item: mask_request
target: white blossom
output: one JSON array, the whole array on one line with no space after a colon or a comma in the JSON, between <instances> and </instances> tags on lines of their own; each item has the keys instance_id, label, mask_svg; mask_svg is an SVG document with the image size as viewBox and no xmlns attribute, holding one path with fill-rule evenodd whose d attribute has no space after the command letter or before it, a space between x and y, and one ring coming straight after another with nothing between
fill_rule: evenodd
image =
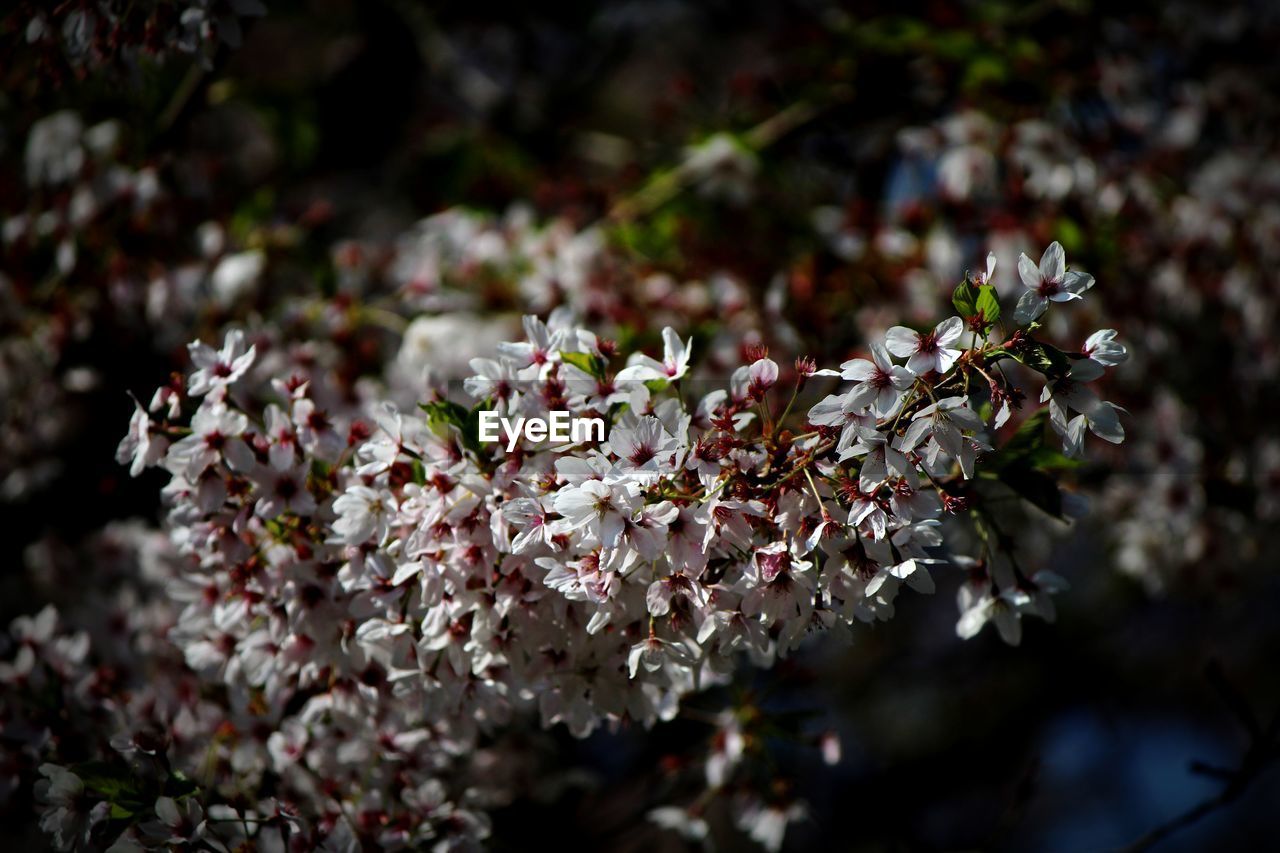
<instances>
[{"instance_id":1,"label":"white blossom","mask_svg":"<svg viewBox=\"0 0 1280 853\"><path fill-rule=\"evenodd\" d=\"M1020 324L1028 324L1041 316L1051 302L1065 302L1082 298L1082 293L1094 285L1094 277L1080 271L1066 271L1065 256L1062 246L1055 240L1043 253L1038 267L1025 253L1019 256L1018 268L1019 274L1026 289L1020 297L1014 312L1015 320Z\"/></svg>"},{"instance_id":2,"label":"white blossom","mask_svg":"<svg viewBox=\"0 0 1280 853\"><path fill-rule=\"evenodd\" d=\"M906 367L913 375L921 376L933 371L945 373L960 355L961 351L951 346L959 340L964 328L963 321L958 317L951 317L942 321L930 332L919 332L900 326L891 327L886 334L885 348L894 355L908 359Z\"/></svg>"}]
</instances>

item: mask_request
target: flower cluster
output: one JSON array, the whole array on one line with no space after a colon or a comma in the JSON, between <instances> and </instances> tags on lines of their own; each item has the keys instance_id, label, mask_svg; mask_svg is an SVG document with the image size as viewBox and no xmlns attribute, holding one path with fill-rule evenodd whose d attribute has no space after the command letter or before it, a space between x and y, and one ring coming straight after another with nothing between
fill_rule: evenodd
<instances>
[{"instance_id":1,"label":"flower cluster","mask_svg":"<svg viewBox=\"0 0 1280 853\"><path fill-rule=\"evenodd\" d=\"M978 110L964 110L900 132L891 213L872 225L832 206L815 211L814 223L833 254L862 268L890 264L922 312L960 269L973 242L990 245L1002 263L989 279L1003 299L1015 300L1018 320L1035 319L1044 306L1085 295L1093 279L1066 270L1059 256L1013 262L1038 236L1071 220L1080 234L1112 234L1112 247L1093 246L1110 279L1135 282L1131 288L1106 290L1078 312L1055 312L1042 321L1057 337L1084 337L1102 316L1128 339L1145 341L1138 366L1119 375L1109 390L1120 403L1161 415L1137 423L1128 452L1111 459L1100 505L1098 536L1110 544L1117 568L1154 593L1179 583L1218 588L1236 553L1261 553L1277 516L1276 443L1253 426L1271 415L1241 401L1262 398L1280 376L1272 332L1280 307L1263 271L1276 262L1277 174L1269 132L1231 123L1225 103L1246 103L1260 109L1269 96L1261 86L1239 86L1237 75L1224 68L1156 95L1151 68L1114 55L1098 61L1108 139L1135 134L1145 141L1119 158L1092 147L1078 125L1095 107L1068 99L1046 116L1005 124ZM1180 33L1184 52L1210 50L1221 36L1203 22ZM1088 414L1076 407L1067 415L1077 433L1112 423L1109 409ZM1227 127L1217 145L1204 146L1201 129ZM1252 355L1224 360L1214 354L1238 348ZM868 311L862 327L871 330L878 319ZM1240 393L1222 394L1220 380Z\"/></svg>"},{"instance_id":2,"label":"flower cluster","mask_svg":"<svg viewBox=\"0 0 1280 853\"><path fill-rule=\"evenodd\" d=\"M102 0L91 3L38 4L25 2L18 5L25 24L24 36L27 44L45 53L44 69L58 80L64 72L63 65L78 77L102 68L135 68L145 57L161 61L171 56L194 55L208 68L216 49L223 44L238 48L242 39L241 19L265 15L267 7L259 0L149 0L140 3Z\"/></svg>"},{"instance_id":3,"label":"flower cluster","mask_svg":"<svg viewBox=\"0 0 1280 853\"><path fill-rule=\"evenodd\" d=\"M194 677L227 692L228 765L241 781L271 777L281 802L258 804L240 823L373 838L383 845L484 838L484 805L501 795L466 772L477 744L529 713L582 737L603 725L671 720L689 693L726 681L742 658L766 666L813 634L891 618L900 590L933 591L933 573L949 561L967 568L957 632L969 637L991 620L1006 640L1017 643L1022 616L1052 617L1059 577L1021 568L983 479L1060 516L1068 510L1050 473L1061 455L1044 444L1046 415L1069 453L1079 452L1085 428L1112 442L1122 437L1112 409L1085 386L1126 354L1107 329L1069 353L1036 338L1036 324L999 336L1000 302L980 275L955 290L957 315L923 331L896 326L863 358L821 371L807 358L784 370L757 347L720 388L698 371L693 342L666 329L660 357L633 352L622 364L615 344L575 324L566 312L524 320L525 341L498 344L493 358L475 358L463 400L439 397L411 411L375 401L364 414L332 407L321 374L259 375L257 341L233 329L218 348L193 342L191 376L138 407L118 459L135 470L158 466L169 472L167 529L177 568L163 586L176 614L167 636ZM155 844L157 822L189 839L208 831L219 802L167 778L150 787L154 805L125 809L135 819L95 822L93 808L55 817L89 785L72 770L45 767L47 819L64 840L109 824L135 845ZM475 422L481 409L530 418L559 411L608 421L607 439L569 447L480 443ZM802 808L735 793L742 824L774 845ZM1028 417L995 451L996 437L1025 397L1010 377L1040 374L1048 408ZM846 383L812 404L804 427L790 422L796 403L820 384ZM978 535L975 553L963 555L947 529L966 518ZM665 825L697 831L678 807L654 814Z\"/></svg>"},{"instance_id":4,"label":"flower cluster","mask_svg":"<svg viewBox=\"0 0 1280 853\"><path fill-rule=\"evenodd\" d=\"M10 333L0 338L0 500L17 503L54 490L69 473L66 448L84 435L91 397L112 385L111 361L84 360L82 353L104 340L127 344L136 358L177 370L184 343L209 325L238 321L259 338L269 339L272 355L260 370L285 370L275 361L289 355L289 369L326 373L321 394L351 395L349 384L395 360L386 377L392 399L422 397L432 385L463 376L470 358L484 354L519 328L520 313L566 306L604 333L656 323L714 325L707 359L723 367L759 327L787 328L779 316L766 316L745 283L723 272L687 282L631 264L599 227L579 227L564 217L540 221L522 204L499 216L460 208L447 210L386 237L341 240L328 249L325 269L336 281L336 293L325 295L315 279L294 288L308 229L324 216L323 204L281 224L267 223L245 231L198 190L230 167L225 159L188 154L177 169L169 158L137 158L135 134L120 121L87 122L78 112L62 109L32 123L13 179L26 190L0 213L0 330Z\"/></svg>"}]
</instances>

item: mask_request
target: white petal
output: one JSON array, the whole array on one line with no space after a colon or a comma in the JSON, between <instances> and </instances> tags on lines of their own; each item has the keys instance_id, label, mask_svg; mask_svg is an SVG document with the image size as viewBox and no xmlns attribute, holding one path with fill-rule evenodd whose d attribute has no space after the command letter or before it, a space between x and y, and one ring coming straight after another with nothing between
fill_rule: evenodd
<instances>
[{"instance_id":1,"label":"white petal","mask_svg":"<svg viewBox=\"0 0 1280 853\"><path fill-rule=\"evenodd\" d=\"M964 325L963 321L960 317L952 316L940 322L935 328L935 333L939 345L944 347L958 340L964 329Z\"/></svg>"},{"instance_id":2,"label":"white petal","mask_svg":"<svg viewBox=\"0 0 1280 853\"><path fill-rule=\"evenodd\" d=\"M816 425L834 425L844 422L844 413L843 409L845 401L844 397L837 395L829 395L811 407L807 415L809 421Z\"/></svg>"},{"instance_id":3,"label":"white petal","mask_svg":"<svg viewBox=\"0 0 1280 853\"><path fill-rule=\"evenodd\" d=\"M1047 300L1033 290L1026 290L1020 297L1014 312L1014 320L1020 325L1027 325L1041 315L1047 307Z\"/></svg>"},{"instance_id":4,"label":"white petal","mask_svg":"<svg viewBox=\"0 0 1280 853\"><path fill-rule=\"evenodd\" d=\"M172 798L166 797L161 797L157 799L154 807L157 816L161 821L170 826L176 826L180 821L181 817L178 810L176 802Z\"/></svg>"},{"instance_id":5,"label":"white petal","mask_svg":"<svg viewBox=\"0 0 1280 853\"><path fill-rule=\"evenodd\" d=\"M663 329L662 336L664 343L664 360L672 363L676 363L683 357L685 350L685 346L674 329L668 326Z\"/></svg>"},{"instance_id":6,"label":"white petal","mask_svg":"<svg viewBox=\"0 0 1280 853\"><path fill-rule=\"evenodd\" d=\"M1065 289L1075 294L1080 294L1088 290L1094 285L1095 281L1093 276L1089 274L1077 271L1073 271L1066 274L1063 283Z\"/></svg>"},{"instance_id":7,"label":"white petal","mask_svg":"<svg viewBox=\"0 0 1280 853\"><path fill-rule=\"evenodd\" d=\"M976 635L986 623L990 615L990 602L983 602L971 607L963 612L956 626L957 636L963 639L969 639Z\"/></svg>"},{"instance_id":8,"label":"white petal","mask_svg":"<svg viewBox=\"0 0 1280 853\"><path fill-rule=\"evenodd\" d=\"M993 424L995 429L1000 429L1008 420L1011 414L1011 408L1008 398L1002 402L1001 408L996 413Z\"/></svg>"},{"instance_id":9,"label":"white petal","mask_svg":"<svg viewBox=\"0 0 1280 853\"><path fill-rule=\"evenodd\" d=\"M1042 279L1052 281L1061 281L1065 273L1065 254L1060 242L1054 241L1045 251L1041 259L1039 269Z\"/></svg>"},{"instance_id":10,"label":"white petal","mask_svg":"<svg viewBox=\"0 0 1280 853\"><path fill-rule=\"evenodd\" d=\"M1090 382L1102 376L1105 371L1102 364L1090 358L1076 360L1072 363L1069 374L1070 378L1079 382Z\"/></svg>"},{"instance_id":11,"label":"white petal","mask_svg":"<svg viewBox=\"0 0 1280 853\"><path fill-rule=\"evenodd\" d=\"M907 579L907 583L910 588L915 591L922 594L931 594L935 592L936 588L934 581L928 570L923 567L918 566L914 572Z\"/></svg>"},{"instance_id":12,"label":"white petal","mask_svg":"<svg viewBox=\"0 0 1280 853\"><path fill-rule=\"evenodd\" d=\"M1022 630L1019 616L1013 608L1006 605L993 607L992 619L1002 639L1009 645L1016 646L1020 644Z\"/></svg>"},{"instance_id":13,"label":"white petal","mask_svg":"<svg viewBox=\"0 0 1280 853\"><path fill-rule=\"evenodd\" d=\"M905 451L914 450L932 427L932 423L926 419L918 419L913 421L901 438L894 442L898 450Z\"/></svg>"},{"instance_id":14,"label":"white petal","mask_svg":"<svg viewBox=\"0 0 1280 853\"><path fill-rule=\"evenodd\" d=\"M912 385L916 378L904 367L895 365L890 371L891 381L892 385L899 390L904 390Z\"/></svg>"},{"instance_id":15,"label":"white petal","mask_svg":"<svg viewBox=\"0 0 1280 853\"><path fill-rule=\"evenodd\" d=\"M871 384L865 382L856 386L846 397L842 407L842 413L855 413L862 412L878 397L879 393Z\"/></svg>"},{"instance_id":16,"label":"white petal","mask_svg":"<svg viewBox=\"0 0 1280 853\"><path fill-rule=\"evenodd\" d=\"M1034 262L1024 253L1019 256L1018 267L1020 277L1026 287L1033 290L1038 288L1042 280L1040 274L1039 270Z\"/></svg>"},{"instance_id":17,"label":"white petal","mask_svg":"<svg viewBox=\"0 0 1280 853\"><path fill-rule=\"evenodd\" d=\"M885 346L892 353L900 357L908 357L915 353L918 343L918 334L911 329L901 326L895 326L888 330L885 337Z\"/></svg>"},{"instance_id":18,"label":"white petal","mask_svg":"<svg viewBox=\"0 0 1280 853\"><path fill-rule=\"evenodd\" d=\"M944 348L939 350L936 354L937 369L941 372L947 372L959 357L961 351L954 349L948 349Z\"/></svg>"},{"instance_id":19,"label":"white petal","mask_svg":"<svg viewBox=\"0 0 1280 853\"><path fill-rule=\"evenodd\" d=\"M1067 424L1065 432L1062 434L1064 455L1071 458L1077 458L1083 454L1083 444L1087 420L1084 415L1078 415Z\"/></svg>"},{"instance_id":20,"label":"white petal","mask_svg":"<svg viewBox=\"0 0 1280 853\"><path fill-rule=\"evenodd\" d=\"M938 359L933 354L919 353L914 353L909 358L906 366L908 370L917 375L923 375L928 373L936 368Z\"/></svg>"},{"instance_id":21,"label":"white petal","mask_svg":"<svg viewBox=\"0 0 1280 853\"><path fill-rule=\"evenodd\" d=\"M1113 444L1120 444L1124 438L1124 431L1117 414L1117 409L1112 403L1100 402L1087 416L1089 429L1097 436Z\"/></svg>"},{"instance_id":22,"label":"white petal","mask_svg":"<svg viewBox=\"0 0 1280 853\"><path fill-rule=\"evenodd\" d=\"M1096 332L1087 339L1083 351L1089 355L1090 359L1106 366L1111 366L1121 363L1127 359L1127 350L1123 345L1116 341L1117 333L1115 329L1104 329Z\"/></svg>"},{"instance_id":23,"label":"white petal","mask_svg":"<svg viewBox=\"0 0 1280 853\"><path fill-rule=\"evenodd\" d=\"M638 364L623 368L615 377L615 382L634 381L647 381L666 378L665 372L659 371L648 365Z\"/></svg>"},{"instance_id":24,"label":"white petal","mask_svg":"<svg viewBox=\"0 0 1280 853\"><path fill-rule=\"evenodd\" d=\"M891 372L893 368L892 360L888 351L882 344L877 343L873 343L870 347L872 358L876 365L886 372Z\"/></svg>"},{"instance_id":25,"label":"white petal","mask_svg":"<svg viewBox=\"0 0 1280 853\"><path fill-rule=\"evenodd\" d=\"M841 366L841 377L847 380L860 382L864 382L872 376L876 369L876 365L865 359L855 359L844 362Z\"/></svg>"}]
</instances>

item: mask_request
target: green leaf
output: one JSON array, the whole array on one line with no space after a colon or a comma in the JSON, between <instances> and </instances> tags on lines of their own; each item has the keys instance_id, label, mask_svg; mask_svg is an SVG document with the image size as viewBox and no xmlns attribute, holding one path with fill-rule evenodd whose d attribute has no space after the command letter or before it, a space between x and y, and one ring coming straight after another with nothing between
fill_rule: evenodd
<instances>
[{"instance_id":1,"label":"green leaf","mask_svg":"<svg viewBox=\"0 0 1280 853\"><path fill-rule=\"evenodd\" d=\"M1014 358L1013 353L1002 347L988 351L985 355L984 360L987 365L992 365L1004 359Z\"/></svg>"},{"instance_id":2,"label":"green leaf","mask_svg":"<svg viewBox=\"0 0 1280 853\"><path fill-rule=\"evenodd\" d=\"M1041 447L1031 452L1027 457L1027 464L1038 470L1046 472L1050 471L1071 470L1078 468L1083 464L1081 460L1065 456L1061 451L1048 447Z\"/></svg>"},{"instance_id":3,"label":"green leaf","mask_svg":"<svg viewBox=\"0 0 1280 853\"><path fill-rule=\"evenodd\" d=\"M1062 518L1062 497L1055 478L1047 472L1075 468L1079 463L1064 456L1058 451L1047 446L1045 429L1049 414L1047 408L1041 408L1026 419L1017 430L989 461L989 469L998 480L1027 501L1053 516Z\"/></svg>"},{"instance_id":4,"label":"green leaf","mask_svg":"<svg viewBox=\"0 0 1280 853\"><path fill-rule=\"evenodd\" d=\"M458 433L463 448L482 458L487 456L479 437L479 420L480 412L492 408L491 400L482 401L470 410L454 402L446 400L438 400L427 403L420 403L419 407L426 413L429 427L438 435L445 437L452 429Z\"/></svg>"},{"instance_id":5,"label":"green leaf","mask_svg":"<svg viewBox=\"0 0 1280 853\"><path fill-rule=\"evenodd\" d=\"M1000 57L989 55L976 56L968 65L961 84L965 91L972 93L980 89L985 85L1000 85L1007 81L1010 70L1008 64Z\"/></svg>"},{"instance_id":6,"label":"green leaf","mask_svg":"<svg viewBox=\"0 0 1280 853\"><path fill-rule=\"evenodd\" d=\"M998 537L988 522L983 512L975 508L970 510L970 516L976 533L988 550L992 552L999 550L999 544Z\"/></svg>"},{"instance_id":7,"label":"green leaf","mask_svg":"<svg viewBox=\"0 0 1280 853\"><path fill-rule=\"evenodd\" d=\"M127 768L113 765L100 761L90 761L71 767L72 772L81 779L86 789L112 802L131 799L135 800L141 795L141 789L138 781Z\"/></svg>"},{"instance_id":8,"label":"green leaf","mask_svg":"<svg viewBox=\"0 0 1280 853\"><path fill-rule=\"evenodd\" d=\"M1024 458L1030 453L1045 445L1044 428L1048 418L1048 408L1041 408L1028 417L1000 449L997 459L1005 464Z\"/></svg>"},{"instance_id":9,"label":"green leaf","mask_svg":"<svg viewBox=\"0 0 1280 853\"><path fill-rule=\"evenodd\" d=\"M1014 353L1013 357L1021 363L1041 373L1051 379L1057 379L1065 377L1071 368L1071 359L1066 353L1048 344L1034 340L1027 343L1020 352Z\"/></svg>"},{"instance_id":10,"label":"green leaf","mask_svg":"<svg viewBox=\"0 0 1280 853\"><path fill-rule=\"evenodd\" d=\"M1081 251L1085 243L1085 235L1079 224L1070 218L1063 215L1055 223L1054 232L1069 257Z\"/></svg>"},{"instance_id":11,"label":"green leaf","mask_svg":"<svg viewBox=\"0 0 1280 853\"><path fill-rule=\"evenodd\" d=\"M967 319L977 314L978 289L974 287L967 277L953 290L952 301L957 311L963 318Z\"/></svg>"},{"instance_id":12,"label":"green leaf","mask_svg":"<svg viewBox=\"0 0 1280 853\"><path fill-rule=\"evenodd\" d=\"M682 260L679 234L687 221L687 215L676 209L679 204L669 204L662 209L632 221L620 222L611 229L612 241L625 250L653 263L678 265ZM664 183L673 184L672 174L654 174L646 185L647 189L661 188Z\"/></svg>"},{"instance_id":13,"label":"green leaf","mask_svg":"<svg viewBox=\"0 0 1280 853\"><path fill-rule=\"evenodd\" d=\"M1053 471L1079 468L1080 461L1066 457L1061 452L1050 447L1046 439L1045 428L1049 413L1047 408L1041 408L1028 417L998 451L988 459L989 468L997 471L1017 464L1044 471Z\"/></svg>"},{"instance_id":14,"label":"green leaf","mask_svg":"<svg viewBox=\"0 0 1280 853\"><path fill-rule=\"evenodd\" d=\"M566 363L574 366L591 376L601 380L604 376L606 365L602 358L594 354L577 352L560 352L561 359Z\"/></svg>"},{"instance_id":15,"label":"green leaf","mask_svg":"<svg viewBox=\"0 0 1280 853\"><path fill-rule=\"evenodd\" d=\"M643 383L650 392L655 394L663 391L671 385L670 380L666 379L654 379L652 380L647 380Z\"/></svg>"},{"instance_id":16,"label":"green leaf","mask_svg":"<svg viewBox=\"0 0 1280 853\"><path fill-rule=\"evenodd\" d=\"M198 789L197 784L180 771L174 771L165 782L164 788L166 795L176 799L194 794Z\"/></svg>"},{"instance_id":17,"label":"green leaf","mask_svg":"<svg viewBox=\"0 0 1280 853\"><path fill-rule=\"evenodd\" d=\"M481 402L467 412L460 430L463 447L482 459L488 456L479 437L480 429L479 423L480 419L480 413L491 408L491 402L486 400Z\"/></svg>"},{"instance_id":18,"label":"green leaf","mask_svg":"<svg viewBox=\"0 0 1280 853\"><path fill-rule=\"evenodd\" d=\"M467 410L459 404L446 400L438 400L425 403L419 403L419 407L426 413L428 424L438 435L441 430L451 426L461 430L465 424L468 414Z\"/></svg>"},{"instance_id":19,"label":"green leaf","mask_svg":"<svg viewBox=\"0 0 1280 853\"><path fill-rule=\"evenodd\" d=\"M975 305L977 312L981 314L986 325L989 326L997 322L1001 314L1001 306L994 287L990 285L984 285L979 290Z\"/></svg>"}]
</instances>

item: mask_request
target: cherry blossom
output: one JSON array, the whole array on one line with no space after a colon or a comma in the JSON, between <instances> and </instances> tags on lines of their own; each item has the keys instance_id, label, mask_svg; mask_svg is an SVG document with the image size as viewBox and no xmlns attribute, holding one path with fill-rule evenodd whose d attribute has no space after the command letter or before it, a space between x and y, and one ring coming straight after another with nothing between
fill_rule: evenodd
<instances>
[{"instance_id":1,"label":"cherry blossom","mask_svg":"<svg viewBox=\"0 0 1280 853\"><path fill-rule=\"evenodd\" d=\"M684 376L688 369L692 352L688 343L682 341L674 330L668 327L663 330L663 359L659 361L642 354L636 354L631 358L627 367L620 371L614 379L621 382L640 380L644 381L657 380L676 380Z\"/></svg>"},{"instance_id":2,"label":"cherry blossom","mask_svg":"<svg viewBox=\"0 0 1280 853\"><path fill-rule=\"evenodd\" d=\"M245 336L241 330L232 330L226 334L222 348L216 351L205 343L196 341L189 345L189 351L192 362L197 368L188 379L188 392L194 396L201 396L221 387L228 386L242 377L253 363L256 356L256 346L245 347Z\"/></svg>"},{"instance_id":3,"label":"cherry blossom","mask_svg":"<svg viewBox=\"0 0 1280 853\"><path fill-rule=\"evenodd\" d=\"M1043 314L1050 302L1065 302L1082 298L1083 292L1091 288L1095 282L1093 276L1077 271L1067 271L1064 251L1060 243L1054 241L1043 253L1038 267L1025 253L1019 257L1018 271L1026 290L1019 298L1014 315L1017 323L1026 324L1035 320Z\"/></svg>"},{"instance_id":4,"label":"cherry blossom","mask_svg":"<svg viewBox=\"0 0 1280 853\"><path fill-rule=\"evenodd\" d=\"M958 341L964 329L964 322L958 317L951 317L941 321L931 332L916 332L901 326L892 327L886 334L884 347L894 355L908 359L906 369L919 377L934 371L945 374L960 355L962 351L951 346Z\"/></svg>"},{"instance_id":5,"label":"cherry blossom","mask_svg":"<svg viewBox=\"0 0 1280 853\"><path fill-rule=\"evenodd\" d=\"M902 392L911 386L915 378L911 371L893 364L887 349L883 345L876 344L871 347L872 360L856 359L842 363L840 377L855 383L846 398L850 411L859 411L869 406L877 417L884 418L894 414L902 398Z\"/></svg>"},{"instance_id":6,"label":"cherry blossom","mask_svg":"<svg viewBox=\"0 0 1280 853\"><path fill-rule=\"evenodd\" d=\"M268 799L227 804L212 792L187 800L162 791L120 839L141 845L185 836L213 846L263 842L287 824L310 838L346 839L352 830L310 778L319 773L347 808L395 815L368 837L401 845L446 837L481 841L489 825L449 774L521 714L581 736L625 720L647 728L674 717L686 696L727 681L741 665L769 666L819 635L845 635L861 624L890 619L912 594L930 594L952 564L970 568L957 632L972 637L988 621L1015 643L1024 617L1053 618L1051 595L1064 587L1050 575L980 576L950 530L990 511L974 489L987 454L1003 443L992 402L1014 398L1013 381L991 375L992 362L1018 356L1030 343L990 339L960 349L961 319L953 316L922 335L898 326L837 372L803 361L791 377L754 346L726 384L687 402L675 380L701 381L688 341L666 328L663 361L632 354L613 381L629 376L631 387L601 393L619 353L563 317L524 322L528 339L473 357L471 379L418 407L371 392L354 411L328 390L329 376L281 362L259 371L242 334L229 333L220 352L194 343L192 391L149 413L137 406L117 456L134 474L153 467L169 472L165 541L174 563L159 595L170 609L162 635L185 679L224 690L235 702L187 723L191 742L213 742L218 725L264 733L228 749L226 761L249 781L274 773L301 813ZM1118 439L1112 409L1084 386L1126 355L1113 332L1091 336L1066 377L1047 367L1042 391L1052 424L1073 438L1085 428ZM474 408L500 404L508 417L547 417L552 409L605 417L607 438L580 445L487 444L474 440ZM9 681L84 664L88 638L58 646L51 617L32 651L0 670ZM761 841L773 846L803 806L741 804ZM92 815L55 804L50 813L73 833L98 831ZM789 416L805 384L840 384L802 415ZM75 800L73 781L60 775L51 803ZM148 749L145 736L117 737L124 753ZM988 538L981 561L1003 559Z\"/></svg>"}]
</instances>

